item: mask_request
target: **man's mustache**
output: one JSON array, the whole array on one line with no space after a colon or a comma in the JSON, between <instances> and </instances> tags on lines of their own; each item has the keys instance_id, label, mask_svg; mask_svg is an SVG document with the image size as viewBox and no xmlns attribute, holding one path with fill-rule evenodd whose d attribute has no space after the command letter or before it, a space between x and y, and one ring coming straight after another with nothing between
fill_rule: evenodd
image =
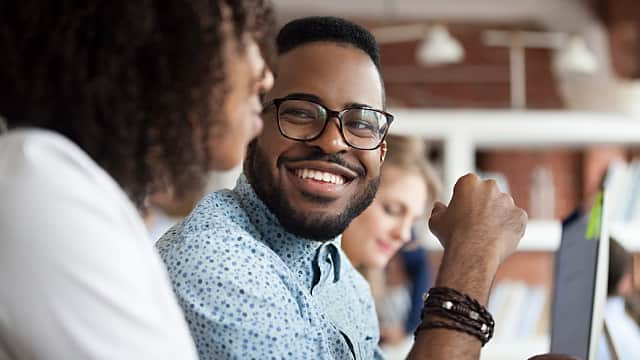
<instances>
[{"instance_id":1,"label":"man's mustache","mask_svg":"<svg viewBox=\"0 0 640 360\"><path fill-rule=\"evenodd\" d=\"M345 160L344 155L338 153L328 154L321 152L317 151L310 154L304 156L298 157L289 157L283 156L279 157L277 162L277 166L281 166L285 163L289 163L303 161L322 161L326 162L333 163L346 168L354 172L362 177L366 175L366 171L362 165L358 164L352 164Z\"/></svg>"}]
</instances>

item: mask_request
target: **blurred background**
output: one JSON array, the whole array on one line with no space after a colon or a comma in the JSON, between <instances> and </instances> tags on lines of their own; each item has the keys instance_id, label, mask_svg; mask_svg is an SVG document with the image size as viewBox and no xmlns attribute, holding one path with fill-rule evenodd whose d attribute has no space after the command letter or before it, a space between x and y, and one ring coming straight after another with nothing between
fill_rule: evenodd
<instances>
[{"instance_id":1,"label":"blurred background","mask_svg":"<svg viewBox=\"0 0 640 360\"><path fill-rule=\"evenodd\" d=\"M609 215L611 235L637 260L640 256L640 88L640 0L393 0L274 0L280 23L306 15L335 15L345 17L369 28L380 42L382 57L382 69L390 110L397 116L391 132L421 136L429 146L425 155L436 165L449 194L457 177L473 170L496 180L529 214L531 221L517 253L504 264L497 277L490 305L496 319L496 338L482 351L485 359L514 359L548 350L550 292L553 285L553 255L559 244L561 232L560 221L577 208L587 206L603 183L612 194L614 209ZM434 275L439 261L439 244L428 237L425 241ZM631 285L637 289L640 282L640 262L634 261L631 267ZM393 359L398 345L386 348Z\"/></svg>"}]
</instances>

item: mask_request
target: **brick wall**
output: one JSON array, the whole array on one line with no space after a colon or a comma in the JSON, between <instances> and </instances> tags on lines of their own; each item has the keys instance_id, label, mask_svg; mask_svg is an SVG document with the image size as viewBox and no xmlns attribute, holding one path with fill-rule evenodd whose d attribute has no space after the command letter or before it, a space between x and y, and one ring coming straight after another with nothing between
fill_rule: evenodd
<instances>
[{"instance_id":1,"label":"brick wall","mask_svg":"<svg viewBox=\"0 0 640 360\"><path fill-rule=\"evenodd\" d=\"M480 153L478 157L478 167L484 170L501 172L507 177L512 195L517 205L530 212L530 201L533 170L538 166L544 167L550 170L553 177L553 184L555 188L555 209L554 214L556 218L562 218L571 213L583 198L582 151L570 150L548 149L550 150L505 150Z\"/></svg>"},{"instance_id":2,"label":"brick wall","mask_svg":"<svg viewBox=\"0 0 640 360\"><path fill-rule=\"evenodd\" d=\"M506 108L510 107L509 56L507 48L489 47L482 44L481 35L483 29L509 28L502 24L485 24L481 25L449 25L450 31L465 47L465 58L464 63L437 67L422 67L415 62L416 42L389 44L381 46L383 75L385 79L388 99L391 105L410 107L443 108ZM477 164L480 170L502 172L507 178L512 194L518 205L529 210L532 171L538 166L546 167L552 171L556 197L555 214L558 218L565 216L579 204L584 195L583 158L581 150L541 149L533 151L522 150L482 152L478 154ZM555 109L564 108L551 67L551 51L544 49L527 49L526 55L527 103L529 109ZM532 25L523 29L536 30Z\"/></svg>"},{"instance_id":3,"label":"brick wall","mask_svg":"<svg viewBox=\"0 0 640 360\"><path fill-rule=\"evenodd\" d=\"M417 64L414 58L418 41L381 45L383 76L385 80L388 97L393 104L411 107L446 108L506 108L510 106L509 63L509 54L506 48L484 46L481 40L482 30L508 28L499 24L449 26L451 34L459 40L465 49L465 58L464 63L434 67L424 67ZM526 49L528 107L538 109L553 109L562 107L562 102L551 69L550 60L551 52L545 49Z\"/></svg>"}]
</instances>

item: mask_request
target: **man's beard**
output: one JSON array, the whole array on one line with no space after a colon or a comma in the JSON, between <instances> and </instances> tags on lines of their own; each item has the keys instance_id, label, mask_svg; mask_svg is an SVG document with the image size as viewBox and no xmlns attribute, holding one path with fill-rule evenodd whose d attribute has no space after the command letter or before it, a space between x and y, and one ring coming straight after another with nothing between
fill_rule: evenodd
<instances>
[{"instance_id":1,"label":"man's beard","mask_svg":"<svg viewBox=\"0 0 640 360\"><path fill-rule=\"evenodd\" d=\"M258 147L255 139L249 145L244 168L244 173L257 195L277 218L284 229L292 234L317 241L324 241L332 239L344 232L352 220L365 210L373 201L379 185L380 177L376 177L362 187L361 191L348 201L348 205L345 210L338 214L328 213L321 215L305 215L299 210L294 208L287 197L285 191L276 185L269 169L269 162L263 152ZM309 160L317 160L321 157L326 160L343 164L339 161L340 156L324 154L309 155ZM320 203L333 201L325 198L314 196L310 194L304 194L309 199Z\"/></svg>"}]
</instances>

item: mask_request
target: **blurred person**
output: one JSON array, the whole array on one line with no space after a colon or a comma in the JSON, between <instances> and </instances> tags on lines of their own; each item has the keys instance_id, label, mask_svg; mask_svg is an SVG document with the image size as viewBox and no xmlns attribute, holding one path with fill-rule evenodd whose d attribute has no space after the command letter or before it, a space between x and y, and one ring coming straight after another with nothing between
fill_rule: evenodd
<instances>
[{"instance_id":1,"label":"blurred person","mask_svg":"<svg viewBox=\"0 0 640 360\"><path fill-rule=\"evenodd\" d=\"M427 209L431 209L435 200L440 199L442 190L441 182L425 157L426 149L423 142L419 139L390 135L387 138L388 151L381 173L380 185L374 201L362 214L355 218L344 232L341 245L346 255L353 264L367 279L371 287L379 318L381 342L395 344L405 340L415 329L420 321L420 311L422 307L422 295L429 287L430 277L426 251L417 240L408 245L412 237L412 229L420 219L425 219Z\"/></svg>"},{"instance_id":2,"label":"blurred person","mask_svg":"<svg viewBox=\"0 0 640 360\"><path fill-rule=\"evenodd\" d=\"M620 244L616 239L610 237L609 250L609 264L607 290L607 297L622 296L630 294L633 290L632 273L632 263L633 259L632 254L627 251L625 247Z\"/></svg>"},{"instance_id":3,"label":"blurred person","mask_svg":"<svg viewBox=\"0 0 640 360\"><path fill-rule=\"evenodd\" d=\"M625 310L638 326L640 326L640 289L636 289L626 296L625 297Z\"/></svg>"},{"instance_id":4,"label":"blurred person","mask_svg":"<svg viewBox=\"0 0 640 360\"><path fill-rule=\"evenodd\" d=\"M370 205L377 191L382 163L386 154L385 135L394 118L386 110L377 43L367 30L347 20L333 17L310 17L291 21L277 34L278 57L274 65L275 83L265 96L264 131L251 143L244 164L244 172L234 189L207 194L185 220L177 224L157 243L202 359L239 358L362 359L380 358L378 326L369 287L340 249L340 235L354 218ZM429 224L445 248L435 287L431 289L410 359L478 359L482 345L487 342L492 324L485 307L497 267L513 252L525 230L527 215L508 194L501 193L494 182L469 174L457 181L450 204L436 203ZM451 308L433 305L446 299L453 299L474 310L461 317L454 314Z\"/></svg>"},{"instance_id":5,"label":"blurred person","mask_svg":"<svg viewBox=\"0 0 640 360\"><path fill-rule=\"evenodd\" d=\"M387 138L388 151L381 171L379 188L375 198L371 205L352 221L343 234L342 247L354 266L368 268L383 268L402 246L410 242L412 226L425 217L427 209L431 208L435 200L439 199L442 186L440 181L425 157L425 147L419 139L390 135Z\"/></svg>"},{"instance_id":6,"label":"blurred person","mask_svg":"<svg viewBox=\"0 0 640 360\"><path fill-rule=\"evenodd\" d=\"M0 136L0 283L0 359L196 359L195 347L160 258L147 237L142 218L150 194L171 188L180 198L200 188L206 172L211 169L225 169L237 164L244 156L246 144L261 130L259 95L271 87L271 75L262 56L270 50L273 19L270 5L260 0L228 1L69 1L45 2L24 0L0 3L0 114L10 125L10 130Z\"/></svg>"},{"instance_id":7,"label":"blurred person","mask_svg":"<svg viewBox=\"0 0 640 360\"><path fill-rule=\"evenodd\" d=\"M604 318L609 337L615 349L617 357L612 356L612 349L608 343L604 333L601 338L598 356L598 360L604 360L617 358L624 359L631 359L637 356L638 345L640 341L640 326L633 316L633 312L628 311L633 301L632 266L632 256L615 238L610 238L609 253L609 262L607 292L607 301L605 305Z\"/></svg>"}]
</instances>

